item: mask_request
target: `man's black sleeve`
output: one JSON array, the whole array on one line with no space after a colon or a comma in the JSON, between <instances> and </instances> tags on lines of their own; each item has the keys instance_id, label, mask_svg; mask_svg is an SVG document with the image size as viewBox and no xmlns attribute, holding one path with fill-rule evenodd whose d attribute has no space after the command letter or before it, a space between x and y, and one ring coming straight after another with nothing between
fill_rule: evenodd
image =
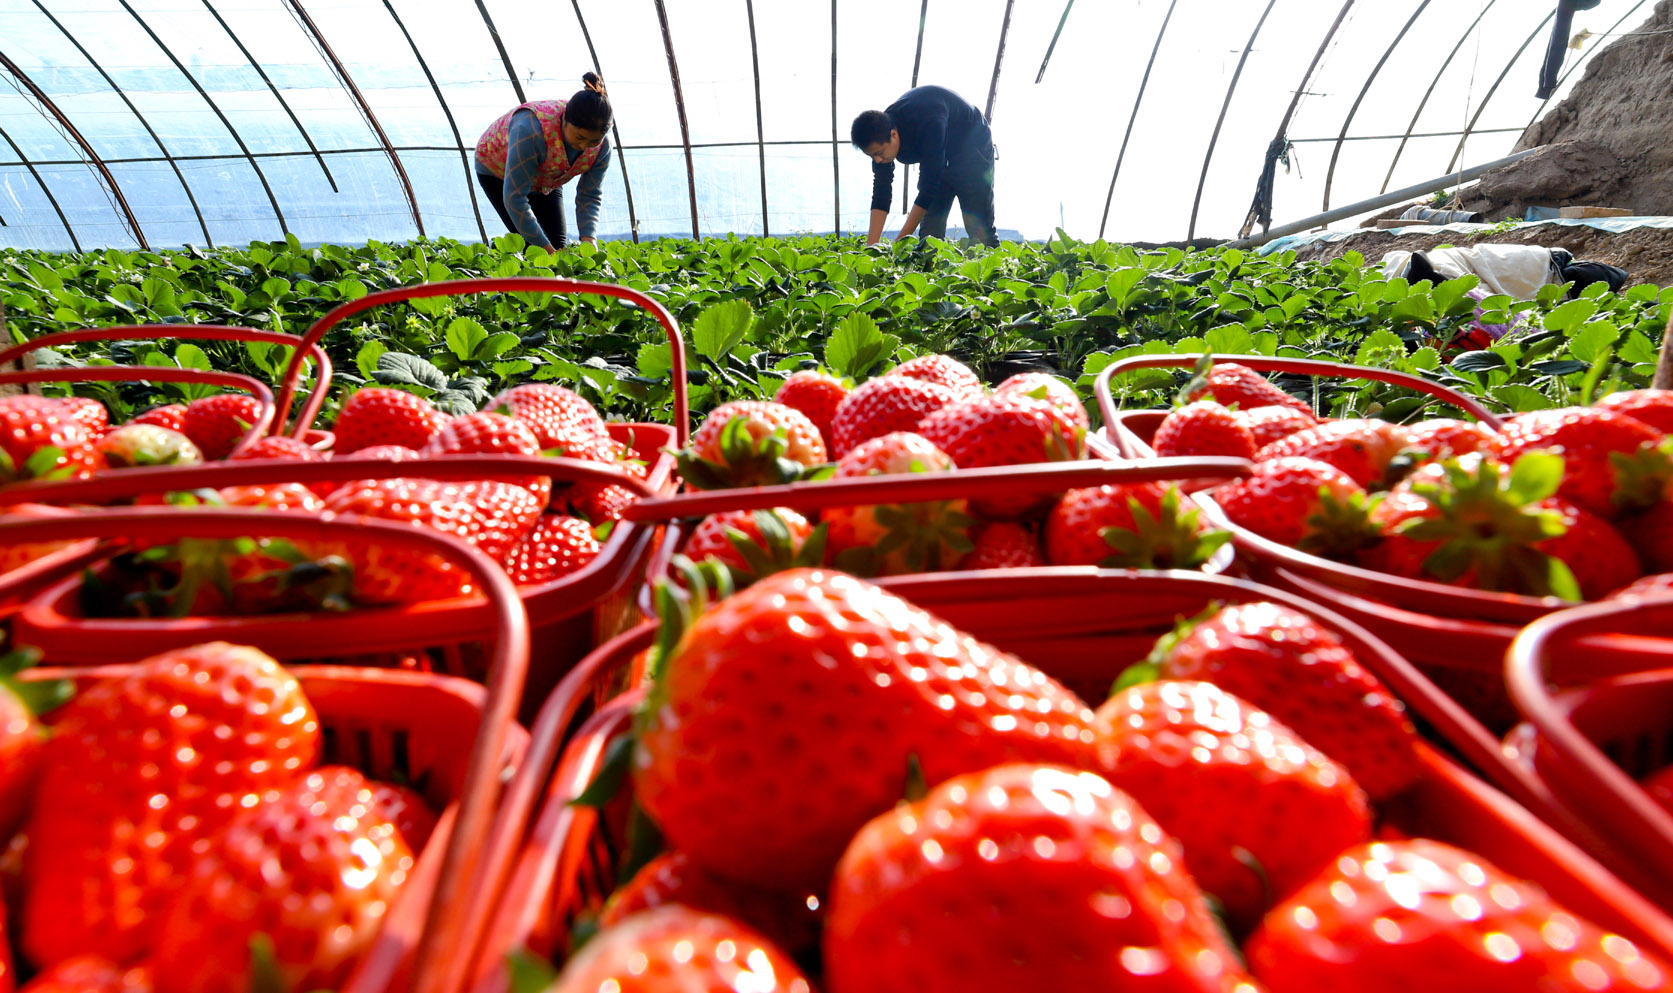
<instances>
[{"instance_id":1,"label":"man's black sleeve","mask_svg":"<svg viewBox=\"0 0 1673 993\"><path fill-rule=\"evenodd\" d=\"M951 198L943 188L944 168L947 156L946 141L948 114L945 105L938 103L921 124L921 142L920 177L915 204L932 214L939 208L950 204Z\"/></svg>"},{"instance_id":2,"label":"man's black sleeve","mask_svg":"<svg viewBox=\"0 0 1673 993\"><path fill-rule=\"evenodd\" d=\"M895 169L894 162L884 164L873 163L874 179L871 209L888 212L892 198L892 183Z\"/></svg>"}]
</instances>

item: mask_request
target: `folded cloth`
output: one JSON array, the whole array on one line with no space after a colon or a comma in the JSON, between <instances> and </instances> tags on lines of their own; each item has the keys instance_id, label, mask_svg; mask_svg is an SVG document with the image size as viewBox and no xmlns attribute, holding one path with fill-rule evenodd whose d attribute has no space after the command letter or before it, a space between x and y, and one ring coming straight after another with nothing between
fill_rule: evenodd
<instances>
[{"instance_id":1,"label":"folded cloth","mask_svg":"<svg viewBox=\"0 0 1673 993\"><path fill-rule=\"evenodd\" d=\"M1422 269L1426 260L1428 269L1443 279L1454 279L1470 273L1479 277L1481 287L1491 294L1505 294L1517 299L1533 299L1541 286L1564 281L1549 249L1542 246L1483 244L1469 247L1437 249L1422 253L1391 251L1382 258L1382 270L1390 277L1407 277L1415 262ZM1429 272L1425 270L1420 278L1429 278Z\"/></svg>"}]
</instances>

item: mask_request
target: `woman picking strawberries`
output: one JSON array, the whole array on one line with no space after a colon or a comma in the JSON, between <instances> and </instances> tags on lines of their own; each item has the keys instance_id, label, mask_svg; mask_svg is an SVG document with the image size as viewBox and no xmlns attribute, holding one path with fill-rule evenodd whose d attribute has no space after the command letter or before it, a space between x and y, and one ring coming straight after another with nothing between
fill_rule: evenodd
<instances>
[{"instance_id":1,"label":"woman picking strawberries","mask_svg":"<svg viewBox=\"0 0 1673 993\"><path fill-rule=\"evenodd\" d=\"M613 111L601 78L592 72L583 76L585 88L566 100L531 101L509 111L487 129L476 144L475 159L476 178L508 229L522 235L526 242L549 250L565 248L568 241L561 186L578 177L576 216L580 241L594 243L603 179L610 163L611 147L605 135L610 126Z\"/></svg>"}]
</instances>

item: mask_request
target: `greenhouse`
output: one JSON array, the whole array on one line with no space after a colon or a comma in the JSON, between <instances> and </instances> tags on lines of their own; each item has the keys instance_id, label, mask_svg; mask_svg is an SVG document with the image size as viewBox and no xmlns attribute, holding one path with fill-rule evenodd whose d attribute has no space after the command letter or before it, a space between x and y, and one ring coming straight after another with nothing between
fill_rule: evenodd
<instances>
[{"instance_id":1,"label":"greenhouse","mask_svg":"<svg viewBox=\"0 0 1673 993\"><path fill-rule=\"evenodd\" d=\"M0 0L0 908L0 993L1673 993L1673 98L1673 0L343 0Z\"/></svg>"}]
</instances>

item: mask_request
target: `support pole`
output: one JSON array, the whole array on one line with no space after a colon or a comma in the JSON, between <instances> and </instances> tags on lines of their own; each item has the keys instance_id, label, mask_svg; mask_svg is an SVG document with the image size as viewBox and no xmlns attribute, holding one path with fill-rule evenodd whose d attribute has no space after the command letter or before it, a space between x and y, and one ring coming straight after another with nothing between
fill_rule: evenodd
<instances>
[{"instance_id":1,"label":"support pole","mask_svg":"<svg viewBox=\"0 0 1673 993\"><path fill-rule=\"evenodd\" d=\"M1099 238L1103 238L1115 188L1138 113L1141 106L1156 59L1178 1L1170 0L1169 7L1158 33L1140 85L1119 152L1106 197L1106 202L1100 223Z\"/></svg>"},{"instance_id":2,"label":"support pole","mask_svg":"<svg viewBox=\"0 0 1673 993\"><path fill-rule=\"evenodd\" d=\"M1014 0L1006 0L993 71L984 114L985 121L991 125L999 80L1004 56Z\"/></svg>"},{"instance_id":3,"label":"support pole","mask_svg":"<svg viewBox=\"0 0 1673 993\"><path fill-rule=\"evenodd\" d=\"M1195 239L1195 230L1202 197L1215 148L1229 107L1254 44L1278 0L1270 0L1251 34L1242 53L1229 85L1207 149L1192 207L1187 236L1187 241Z\"/></svg>"},{"instance_id":4,"label":"support pole","mask_svg":"<svg viewBox=\"0 0 1673 993\"><path fill-rule=\"evenodd\" d=\"M766 175L764 125L757 39L753 7L753 0L746 0L746 12L750 36L752 68L758 139L757 143L759 165L761 202L763 225L763 237L770 237L767 176Z\"/></svg>"},{"instance_id":5,"label":"support pole","mask_svg":"<svg viewBox=\"0 0 1673 993\"><path fill-rule=\"evenodd\" d=\"M833 169L833 202L834 218L833 231L839 238L842 233L840 196L840 150L838 115L838 39L837 0L831 0L831 130Z\"/></svg>"},{"instance_id":6,"label":"support pole","mask_svg":"<svg viewBox=\"0 0 1673 993\"><path fill-rule=\"evenodd\" d=\"M694 240L700 238L695 182L695 170L688 122L680 77L664 0L653 0L662 33L681 133L688 174L688 187L690 202L692 236Z\"/></svg>"},{"instance_id":7,"label":"support pole","mask_svg":"<svg viewBox=\"0 0 1673 993\"><path fill-rule=\"evenodd\" d=\"M639 227L636 215L634 199L619 132L619 127L613 116L611 125L614 144L614 157L619 165L622 178L629 216L631 237L634 243L639 242ZM573 8L596 73L601 79L605 79L598 56L579 5L579 0L572 0Z\"/></svg>"}]
</instances>

